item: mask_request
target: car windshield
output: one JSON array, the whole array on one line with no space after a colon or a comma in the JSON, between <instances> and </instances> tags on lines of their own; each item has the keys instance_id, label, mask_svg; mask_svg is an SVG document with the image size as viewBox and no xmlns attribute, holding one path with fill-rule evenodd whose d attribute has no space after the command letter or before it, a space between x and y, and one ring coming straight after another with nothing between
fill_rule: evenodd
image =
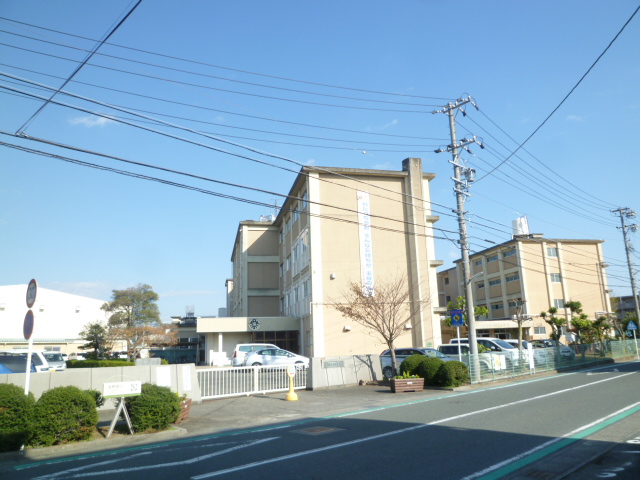
<instances>
[{"instance_id":1,"label":"car windshield","mask_svg":"<svg viewBox=\"0 0 640 480\"><path fill-rule=\"evenodd\" d=\"M61 354L57 353L45 353L44 355L47 360L50 361L64 361Z\"/></svg>"},{"instance_id":2,"label":"car windshield","mask_svg":"<svg viewBox=\"0 0 640 480\"><path fill-rule=\"evenodd\" d=\"M503 348L510 349L512 349L517 348L512 345L502 340L498 339L494 340L494 342L499 346Z\"/></svg>"}]
</instances>

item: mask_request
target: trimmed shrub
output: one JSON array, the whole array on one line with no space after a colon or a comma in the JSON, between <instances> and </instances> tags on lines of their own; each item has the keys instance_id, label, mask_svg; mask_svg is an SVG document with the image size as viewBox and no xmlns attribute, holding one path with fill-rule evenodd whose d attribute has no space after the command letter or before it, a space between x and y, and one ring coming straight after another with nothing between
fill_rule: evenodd
<instances>
[{"instance_id":1,"label":"trimmed shrub","mask_svg":"<svg viewBox=\"0 0 640 480\"><path fill-rule=\"evenodd\" d=\"M416 374L416 370L418 366L422 361L426 357L421 354L415 354L406 358L401 364L399 370L400 375L409 374L407 375L412 375Z\"/></svg>"},{"instance_id":2,"label":"trimmed shrub","mask_svg":"<svg viewBox=\"0 0 640 480\"><path fill-rule=\"evenodd\" d=\"M135 432L140 433L149 430L162 430L167 429L169 425L176 422L181 410L181 400L177 393L172 392L168 387L160 386L154 384L146 383L142 385L141 396L125 397L126 405Z\"/></svg>"},{"instance_id":3,"label":"trimmed shrub","mask_svg":"<svg viewBox=\"0 0 640 480\"><path fill-rule=\"evenodd\" d=\"M457 361L450 361L448 362L444 362L436 374L434 379L437 385L445 387L455 387L468 384L470 380L470 377L468 368L464 363Z\"/></svg>"},{"instance_id":4,"label":"trimmed shrub","mask_svg":"<svg viewBox=\"0 0 640 480\"><path fill-rule=\"evenodd\" d=\"M125 360L67 360L67 368L92 368L111 367L134 366L134 362L130 362Z\"/></svg>"},{"instance_id":5,"label":"trimmed shrub","mask_svg":"<svg viewBox=\"0 0 640 480\"><path fill-rule=\"evenodd\" d=\"M35 401L32 393L26 395L23 388L17 386L12 384L0 384L0 452L5 452L19 450L30 438L32 431Z\"/></svg>"},{"instance_id":6,"label":"trimmed shrub","mask_svg":"<svg viewBox=\"0 0 640 480\"><path fill-rule=\"evenodd\" d=\"M434 357L428 357L424 356L422 360L416 369L416 374L421 377L425 379L425 385L435 385L435 381L434 378L440 368L444 362L440 358Z\"/></svg>"},{"instance_id":7,"label":"trimmed shrub","mask_svg":"<svg viewBox=\"0 0 640 480\"><path fill-rule=\"evenodd\" d=\"M32 446L47 446L90 439L96 429L98 421L98 416L95 399L91 394L74 386L63 386L46 391L35 404L35 411L34 434L28 444Z\"/></svg>"},{"instance_id":8,"label":"trimmed shrub","mask_svg":"<svg viewBox=\"0 0 640 480\"><path fill-rule=\"evenodd\" d=\"M84 393L85 392L91 396L94 400L96 404L96 407L100 407L105 404L106 399L103 397L101 392L97 390L93 389L84 390Z\"/></svg>"}]
</instances>

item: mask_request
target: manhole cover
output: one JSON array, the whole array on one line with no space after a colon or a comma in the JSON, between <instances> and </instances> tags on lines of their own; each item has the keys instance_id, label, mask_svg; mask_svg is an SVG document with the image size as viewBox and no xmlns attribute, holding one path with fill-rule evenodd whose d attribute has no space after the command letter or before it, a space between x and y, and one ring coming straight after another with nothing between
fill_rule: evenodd
<instances>
[{"instance_id":1,"label":"manhole cover","mask_svg":"<svg viewBox=\"0 0 640 480\"><path fill-rule=\"evenodd\" d=\"M318 426L316 427L311 427L300 430L293 431L294 433L298 433L306 435L321 435L336 432L345 429L338 428Z\"/></svg>"}]
</instances>

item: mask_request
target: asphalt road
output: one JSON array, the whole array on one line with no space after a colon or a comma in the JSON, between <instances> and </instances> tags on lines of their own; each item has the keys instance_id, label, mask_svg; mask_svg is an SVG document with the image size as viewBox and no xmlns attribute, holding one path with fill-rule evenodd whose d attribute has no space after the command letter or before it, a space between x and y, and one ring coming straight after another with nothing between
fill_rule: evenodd
<instances>
[{"instance_id":1,"label":"asphalt road","mask_svg":"<svg viewBox=\"0 0 640 480\"><path fill-rule=\"evenodd\" d=\"M5 470L1 477L13 480L93 478L126 479L152 478L156 480L171 479L345 479L429 478L442 480L562 478L568 475L572 480L596 478L640 478L638 458L640 445L633 440L640 437L640 363L634 362L486 387L450 392L445 391L391 395L377 391L383 401L367 400L359 405L339 403L340 391L332 393L333 410L318 416L296 413L312 405L294 405L289 422L284 413L275 415L264 400L264 417L272 420L256 424L244 423L236 408L233 418L231 406L250 406L249 416L260 416L259 400L212 404L217 414L228 414L227 422L237 417L237 428L223 428L209 434L187 427L191 436L158 444L130 446L107 452L98 452L20 464Z\"/></svg>"}]
</instances>

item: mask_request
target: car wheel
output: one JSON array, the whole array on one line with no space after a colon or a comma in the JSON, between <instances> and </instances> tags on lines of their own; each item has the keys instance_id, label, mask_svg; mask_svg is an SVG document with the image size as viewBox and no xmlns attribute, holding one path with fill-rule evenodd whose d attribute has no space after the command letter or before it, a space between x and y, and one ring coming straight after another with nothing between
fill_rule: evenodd
<instances>
[{"instance_id":1,"label":"car wheel","mask_svg":"<svg viewBox=\"0 0 640 480\"><path fill-rule=\"evenodd\" d=\"M259 362L255 362L251 365L254 366L261 366L263 365Z\"/></svg>"},{"instance_id":2,"label":"car wheel","mask_svg":"<svg viewBox=\"0 0 640 480\"><path fill-rule=\"evenodd\" d=\"M382 371L383 375L386 379L391 379L393 376L393 371L392 367L386 366L388 367L384 367Z\"/></svg>"}]
</instances>

